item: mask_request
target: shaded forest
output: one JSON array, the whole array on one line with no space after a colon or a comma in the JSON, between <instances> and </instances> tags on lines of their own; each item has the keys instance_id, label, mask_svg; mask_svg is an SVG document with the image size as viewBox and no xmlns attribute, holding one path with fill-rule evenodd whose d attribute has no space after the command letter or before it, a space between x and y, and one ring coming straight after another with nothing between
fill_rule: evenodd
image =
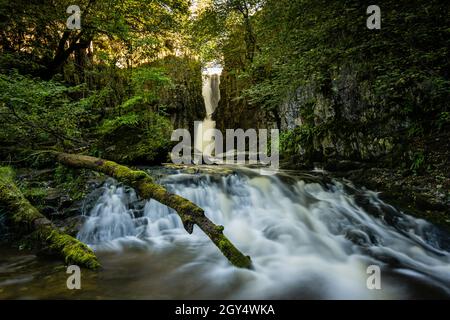
<instances>
[{"instance_id":1,"label":"shaded forest","mask_svg":"<svg viewBox=\"0 0 450 320\"><path fill-rule=\"evenodd\" d=\"M76 262L94 269L99 265L90 249L75 239L82 223L80 208L91 191L104 183L106 173L139 190L142 181L152 185L146 173L127 176L117 172L119 164L132 168L158 166L171 162L170 153L176 142L170 140L174 129L184 128L194 132L194 122L205 119L205 104L202 94L202 70L212 63L221 65L220 100L212 117L221 131L231 128L280 129L281 169L309 171L323 169L334 177L380 192L382 198L416 217L428 220L450 231L450 5L448 1L381 0L376 3L381 9L381 29L369 29L367 7L372 4L364 1L286 0L78 0L0 0L0 206L1 240L16 247L58 253L68 262ZM251 263L223 234L223 227L206 220L203 211L177 198L167 198L166 191L155 187L142 198L159 200L180 212L185 229L192 234L193 223L199 225L233 265L249 268ZM68 23L73 15L66 10L72 4L80 7L80 28L70 29ZM92 161L111 160L115 169L92 170ZM82 166L76 161L61 161L64 154L93 157Z\"/></svg>"}]
</instances>

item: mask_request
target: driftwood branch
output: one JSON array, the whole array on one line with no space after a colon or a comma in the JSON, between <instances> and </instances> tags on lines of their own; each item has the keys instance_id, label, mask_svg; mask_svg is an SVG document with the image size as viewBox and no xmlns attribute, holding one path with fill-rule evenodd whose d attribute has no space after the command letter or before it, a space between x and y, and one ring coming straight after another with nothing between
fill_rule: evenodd
<instances>
[{"instance_id":1,"label":"driftwood branch","mask_svg":"<svg viewBox=\"0 0 450 320\"><path fill-rule=\"evenodd\" d=\"M203 210L190 201L177 195L170 193L163 187L155 183L151 177L146 172L133 170L125 166L120 165L114 162L88 156L54 152L57 161L62 164L71 167L89 169L106 174L131 187L133 187L140 196L145 199L153 199L173 209L177 212L181 219L187 232L192 234L194 225L197 225L211 240L220 250L223 254L233 265L243 268L251 268L251 261L250 257L243 255L223 234L224 227L215 225L205 215Z\"/></svg>"}]
</instances>

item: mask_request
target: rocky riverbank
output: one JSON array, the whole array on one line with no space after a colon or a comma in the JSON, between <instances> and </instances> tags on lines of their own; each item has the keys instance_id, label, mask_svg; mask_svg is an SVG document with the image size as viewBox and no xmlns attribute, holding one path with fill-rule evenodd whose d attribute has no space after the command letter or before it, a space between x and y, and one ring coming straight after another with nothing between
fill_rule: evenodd
<instances>
[{"instance_id":1,"label":"rocky riverbank","mask_svg":"<svg viewBox=\"0 0 450 320\"><path fill-rule=\"evenodd\" d=\"M380 168L370 168L368 169L361 169L344 172L336 173L337 176L342 177L351 181L358 185L372 190L379 191L382 199L391 204L419 218L423 218L438 225L450 230L450 179L441 172L432 171L424 175L409 175L404 170Z\"/></svg>"}]
</instances>

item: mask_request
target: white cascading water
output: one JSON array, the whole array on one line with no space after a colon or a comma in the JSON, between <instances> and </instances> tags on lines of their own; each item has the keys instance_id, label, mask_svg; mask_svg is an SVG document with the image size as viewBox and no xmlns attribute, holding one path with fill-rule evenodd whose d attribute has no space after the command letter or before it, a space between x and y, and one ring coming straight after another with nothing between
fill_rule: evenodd
<instances>
[{"instance_id":1,"label":"white cascading water","mask_svg":"<svg viewBox=\"0 0 450 320\"><path fill-rule=\"evenodd\" d=\"M88 218L78 236L87 243L93 244L106 242L112 239L122 238L135 235L134 224L133 220L134 216L129 207L130 202L137 201L136 193L131 190L126 195L125 188L117 186L111 179L104 188L105 190L102 196L98 199L97 203L90 213Z\"/></svg>"},{"instance_id":2,"label":"white cascading water","mask_svg":"<svg viewBox=\"0 0 450 320\"><path fill-rule=\"evenodd\" d=\"M130 207L139 200L138 199L134 190L117 184L114 180L108 180L103 187L104 192L89 213L89 217L78 234L78 238L84 242L93 245L101 245L105 250L108 246L112 249L119 249L122 243L143 244L151 238L155 239L160 236L166 235L171 232L182 233L183 224L176 213L171 211L166 207L159 204L152 200L147 202L144 207L144 216L138 217L135 213L136 209Z\"/></svg>"},{"instance_id":3,"label":"white cascading water","mask_svg":"<svg viewBox=\"0 0 450 320\"><path fill-rule=\"evenodd\" d=\"M146 265L169 264L170 257L163 254L175 247L184 247L189 252L188 259L176 268L165 267L164 272L180 275L171 285L176 288L192 279L194 290L209 290L200 297L253 298L390 299L416 297L417 293L432 290L442 296L450 296L450 259L448 238L428 222L405 215L380 200L375 192L354 189L338 182L324 186L318 183L301 180L286 182L278 176L261 176L247 169L239 169L239 173L223 176L201 174L193 175L180 173L168 175L161 182L171 191L193 201L205 210L208 217L214 222L225 226L225 233L240 250L253 258L254 270L243 270L232 267L197 226L193 235L188 235L175 212L151 199L139 213L130 208L130 204L137 201L134 192L112 183L107 184L103 195L99 199L79 235L79 239L91 245L97 252L108 251L122 252L132 246L161 252L157 261L147 261ZM381 266L382 274L382 290L368 290L366 283L368 276L367 267L371 265Z\"/></svg>"},{"instance_id":4,"label":"white cascading water","mask_svg":"<svg viewBox=\"0 0 450 320\"><path fill-rule=\"evenodd\" d=\"M215 129L216 125L215 121L212 120L212 116L218 106L220 99L220 77L222 72L222 68L218 66L214 67L204 69L202 76L203 80L202 94L204 99L206 112L206 118L197 126L196 131L197 132L195 148L198 153L210 156L212 154L206 154L205 148L214 141L213 134L208 130Z\"/></svg>"}]
</instances>

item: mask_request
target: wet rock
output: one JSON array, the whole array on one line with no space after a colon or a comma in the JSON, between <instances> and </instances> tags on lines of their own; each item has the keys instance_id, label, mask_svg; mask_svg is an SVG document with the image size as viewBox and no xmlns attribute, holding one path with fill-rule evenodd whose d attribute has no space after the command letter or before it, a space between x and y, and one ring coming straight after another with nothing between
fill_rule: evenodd
<instances>
[{"instance_id":1,"label":"wet rock","mask_svg":"<svg viewBox=\"0 0 450 320\"><path fill-rule=\"evenodd\" d=\"M64 190L57 188L50 188L46 190L46 196L43 200L47 207L48 206L58 208L57 212L58 211L69 207L73 204L73 200Z\"/></svg>"},{"instance_id":2,"label":"wet rock","mask_svg":"<svg viewBox=\"0 0 450 320\"><path fill-rule=\"evenodd\" d=\"M365 166L363 163L354 161L346 160L340 160L342 161L334 160L329 160L324 166L325 170L333 172L338 171L347 171L356 170L360 169Z\"/></svg>"},{"instance_id":3,"label":"wet rock","mask_svg":"<svg viewBox=\"0 0 450 320\"><path fill-rule=\"evenodd\" d=\"M88 214L94 207L97 201L102 195L105 191L104 188L97 188L93 190L79 203L79 212L83 214Z\"/></svg>"},{"instance_id":4,"label":"wet rock","mask_svg":"<svg viewBox=\"0 0 450 320\"><path fill-rule=\"evenodd\" d=\"M66 219L55 222L55 225L61 229L64 232L72 236L76 236L81 229L87 218L86 216L79 215L77 216L71 217Z\"/></svg>"},{"instance_id":5,"label":"wet rock","mask_svg":"<svg viewBox=\"0 0 450 320\"><path fill-rule=\"evenodd\" d=\"M62 211L61 214L64 217L72 217L83 214L82 213L82 207L80 203L77 203L72 206Z\"/></svg>"},{"instance_id":6,"label":"wet rock","mask_svg":"<svg viewBox=\"0 0 450 320\"><path fill-rule=\"evenodd\" d=\"M59 204L59 209L63 209L68 208L73 204L73 201L70 196L65 194L60 197Z\"/></svg>"},{"instance_id":7,"label":"wet rock","mask_svg":"<svg viewBox=\"0 0 450 320\"><path fill-rule=\"evenodd\" d=\"M46 216L48 217L59 214L58 213L58 209L54 207L50 206L44 206L41 210L41 212Z\"/></svg>"},{"instance_id":8,"label":"wet rock","mask_svg":"<svg viewBox=\"0 0 450 320\"><path fill-rule=\"evenodd\" d=\"M439 189L435 187L440 184L444 186L448 178L431 173L425 176L413 175L405 175L403 170L396 170L380 168L373 168L365 170L357 170L346 172L340 175L360 186L363 186L369 189L380 192L380 198L385 201L414 216L425 219L438 225L450 230L450 193L449 188ZM385 216L389 218L389 214Z\"/></svg>"},{"instance_id":9,"label":"wet rock","mask_svg":"<svg viewBox=\"0 0 450 320\"><path fill-rule=\"evenodd\" d=\"M368 247L372 245L370 237L364 232L360 230L348 230L345 234L345 238L351 241L357 245L365 247Z\"/></svg>"}]
</instances>

